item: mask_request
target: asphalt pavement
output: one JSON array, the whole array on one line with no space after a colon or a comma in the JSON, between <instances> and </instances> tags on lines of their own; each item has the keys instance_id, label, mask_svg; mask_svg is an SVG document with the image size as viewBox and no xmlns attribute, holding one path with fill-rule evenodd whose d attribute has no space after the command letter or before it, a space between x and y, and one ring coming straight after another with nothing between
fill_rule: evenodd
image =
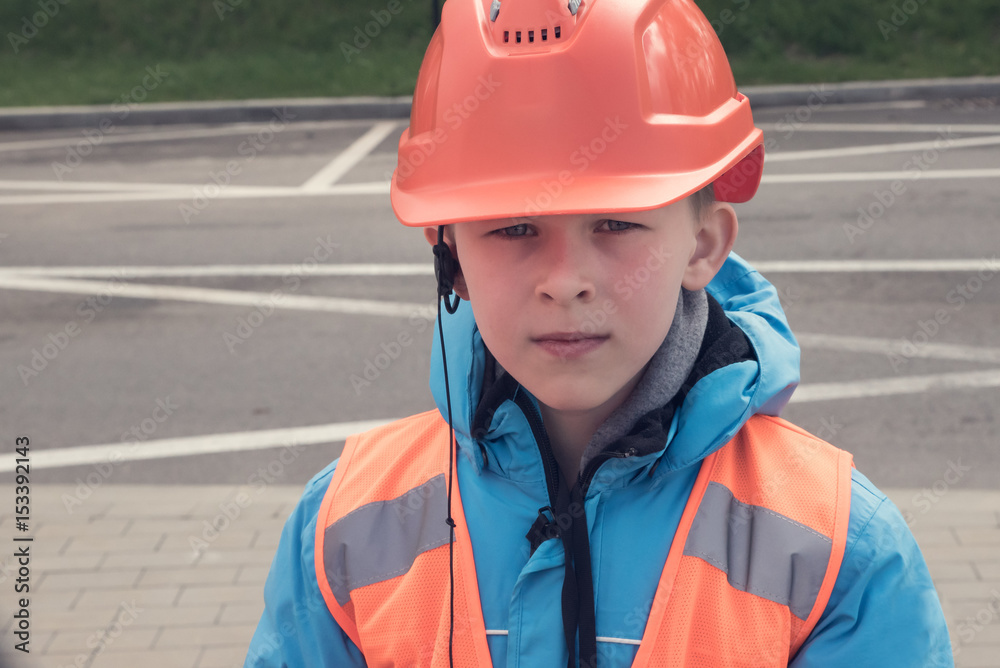
<instances>
[{"instance_id":1,"label":"asphalt pavement","mask_svg":"<svg viewBox=\"0 0 1000 668\"><path fill-rule=\"evenodd\" d=\"M388 203L388 185L403 117L299 119L293 106L274 101L266 115L250 123L52 127L0 132L0 421L9 456L0 459L0 494L14 501L16 436L29 437L31 516L28 532L18 532L14 513L0 516L4 535L32 538L31 658L36 666L239 666L261 607L260 590L282 524L306 480L338 455L348 433L433 406L426 385L431 336L428 308L434 295L429 249L420 232L399 226ZM803 380L784 416L854 454L857 466L907 514L942 596L960 666L1000 666L1000 335L1000 227L1000 99L974 96L841 102L826 90L805 88L792 106L767 106L754 113L768 140L765 180L756 199L738 207L741 227L736 249L776 285L803 350ZM12 588L18 569L12 553L0 559L0 587ZM6 615L5 650L13 649L13 616ZM17 608L10 588L0 605Z\"/></svg>"}]
</instances>

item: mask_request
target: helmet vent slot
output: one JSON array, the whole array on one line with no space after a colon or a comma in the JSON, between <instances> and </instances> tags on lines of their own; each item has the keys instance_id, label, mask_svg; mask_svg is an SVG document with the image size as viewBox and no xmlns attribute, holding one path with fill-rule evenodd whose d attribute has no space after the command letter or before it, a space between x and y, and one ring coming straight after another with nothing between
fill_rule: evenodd
<instances>
[{"instance_id":1,"label":"helmet vent slot","mask_svg":"<svg viewBox=\"0 0 1000 668\"><path fill-rule=\"evenodd\" d=\"M536 36L539 42L546 42L550 41L550 30L547 28L542 28L537 30L533 29L529 30L517 30L513 31L513 39L516 44L531 44L536 43ZM551 39L561 39L561 26L553 26ZM503 30L502 40L504 44L509 44L511 40L511 30Z\"/></svg>"}]
</instances>

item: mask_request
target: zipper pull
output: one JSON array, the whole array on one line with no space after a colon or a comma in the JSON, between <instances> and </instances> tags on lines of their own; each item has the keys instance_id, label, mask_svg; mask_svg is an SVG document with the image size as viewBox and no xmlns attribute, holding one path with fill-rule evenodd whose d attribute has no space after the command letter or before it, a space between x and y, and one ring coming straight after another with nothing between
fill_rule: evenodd
<instances>
[{"instance_id":1,"label":"zipper pull","mask_svg":"<svg viewBox=\"0 0 1000 668\"><path fill-rule=\"evenodd\" d=\"M546 541L560 536L559 526L554 520L553 512L551 506L546 506L539 509L537 517L526 535L530 545L529 559L542 543Z\"/></svg>"}]
</instances>

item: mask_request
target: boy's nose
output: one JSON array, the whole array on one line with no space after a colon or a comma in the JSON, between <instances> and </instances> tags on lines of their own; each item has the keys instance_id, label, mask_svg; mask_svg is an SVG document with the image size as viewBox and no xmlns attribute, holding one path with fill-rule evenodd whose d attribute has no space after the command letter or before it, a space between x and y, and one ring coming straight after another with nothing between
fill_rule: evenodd
<instances>
[{"instance_id":1,"label":"boy's nose","mask_svg":"<svg viewBox=\"0 0 1000 668\"><path fill-rule=\"evenodd\" d=\"M561 238L550 240L541 259L542 273L536 287L536 295L544 301L551 301L561 305L568 305L577 300L587 303L596 297L596 287L590 270L592 258L588 258L588 250L584 244L572 239Z\"/></svg>"}]
</instances>

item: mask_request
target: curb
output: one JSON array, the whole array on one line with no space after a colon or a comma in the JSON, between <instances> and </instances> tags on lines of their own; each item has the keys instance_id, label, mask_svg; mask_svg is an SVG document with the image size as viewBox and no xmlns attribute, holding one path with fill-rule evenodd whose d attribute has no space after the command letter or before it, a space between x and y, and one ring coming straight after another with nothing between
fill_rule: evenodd
<instances>
[{"instance_id":1,"label":"curb","mask_svg":"<svg viewBox=\"0 0 1000 668\"><path fill-rule=\"evenodd\" d=\"M140 126L182 124L207 124L260 123L283 117L300 121L350 120L394 118L408 118L410 113L411 96L387 97L301 98L209 102L182 102L57 107L23 107L0 109L0 131L17 130L44 130L66 128L98 128L102 126Z\"/></svg>"},{"instance_id":2,"label":"curb","mask_svg":"<svg viewBox=\"0 0 1000 668\"><path fill-rule=\"evenodd\" d=\"M54 107L24 107L0 109L0 131L99 127L103 125L134 126L181 124L222 124L246 122L266 122L282 114L299 121L349 120L393 118L409 118L411 96L390 97L301 98L211 102L180 102L137 104L129 106L111 105ZM936 100L952 98L983 98L1000 97L1000 76L941 79L921 79L846 83L767 86L749 86L742 89L755 109L775 107L826 104L870 103L912 100Z\"/></svg>"}]
</instances>

